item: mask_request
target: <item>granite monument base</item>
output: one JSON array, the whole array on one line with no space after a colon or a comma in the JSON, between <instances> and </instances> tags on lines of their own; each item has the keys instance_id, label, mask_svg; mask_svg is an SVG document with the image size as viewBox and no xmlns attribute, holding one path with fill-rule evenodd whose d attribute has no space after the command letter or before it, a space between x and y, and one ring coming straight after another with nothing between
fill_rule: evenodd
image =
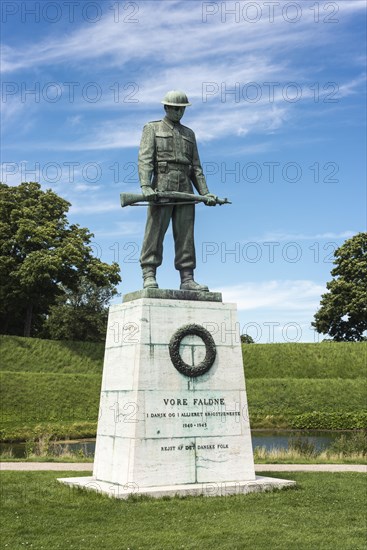
<instances>
[{"instance_id":1,"label":"granite monument base","mask_svg":"<svg viewBox=\"0 0 367 550\"><path fill-rule=\"evenodd\" d=\"M211 483L198 484L196 483L191 484L173 485L153 487L140 487L131 483L123 485L98 481L93 476L87 476L76 478L59 478L58 481L75 488L81 488L107 495L114 498L127 499L134 495L145 495L155 498L183 496L202 496L209 497L228 496L258 492L262 492L294 486L296 482L287 480L260 476L256 476L254 481Z\"/></svg>"},{"instance_id":2,"label":"granite monument base","mask_svg":"<svg viewBox=\"0 0 367 550\"><path fill-rule=\"evenodd\" d=\"M239 328L235 304L223 304L220 293L205 293L202 300L197 292L150 289L124 296L124 303L110 307L105 353L93 477L67 478L60 480L64 483L96 490L124 499L130 494L147 494L155 497L194 494L210 496L249 492L292 485L293 482L255 476Z\"/></svg>"}]
</instances>

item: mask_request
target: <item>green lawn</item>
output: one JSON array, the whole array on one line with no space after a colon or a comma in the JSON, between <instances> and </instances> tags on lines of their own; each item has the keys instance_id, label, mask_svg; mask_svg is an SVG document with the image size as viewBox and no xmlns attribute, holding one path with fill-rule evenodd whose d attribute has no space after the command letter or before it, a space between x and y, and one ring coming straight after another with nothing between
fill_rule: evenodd
<instances>
[{"instance_id":1,"label":"green lawn","mask_svg":"<svg viewBox=\"0 0 367 550\"><path fill-rule=\"evenodd\" d=\"M81 473L69 472L1 472L2 506L1 523L3 548L14 550L29 548L53 550L59 549L148 550L278 550L366 550L366 516L365 512L366 478L365 474L349 473L299 473L268 475L297 480L297 488L267 493L210 498L198 497L153 500L147 498L125 501L119 501L94 493L71 489L58 483L55 477L75 477Z\"/></svg>"}]
</instances>

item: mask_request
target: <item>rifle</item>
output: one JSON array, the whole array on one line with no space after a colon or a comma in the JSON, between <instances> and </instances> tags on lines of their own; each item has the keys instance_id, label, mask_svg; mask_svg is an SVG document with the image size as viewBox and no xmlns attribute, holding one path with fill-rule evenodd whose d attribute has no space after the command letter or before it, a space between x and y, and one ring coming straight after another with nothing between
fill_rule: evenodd
<instances>
[{"instance_id":1,"label":"rifle","mask_svg":"<svg viewBox=\"0 0 367 550\"><path fill-rule=\"evenodd\" d=\"M121 206L123 207L131 205L143 206L147 204L135 204L138 203L144 203L153 204L158 206L162 206L184 204L197 203L202 202L207 203L208 198L204 196L181 192L171 191L173 192L163 192L157 191L153 195L145 196L141 194L125 193L120 193ZM233 204L226 198L215 197L216 204L220 205L225 204Z\"/></svg>"}]
</instances>

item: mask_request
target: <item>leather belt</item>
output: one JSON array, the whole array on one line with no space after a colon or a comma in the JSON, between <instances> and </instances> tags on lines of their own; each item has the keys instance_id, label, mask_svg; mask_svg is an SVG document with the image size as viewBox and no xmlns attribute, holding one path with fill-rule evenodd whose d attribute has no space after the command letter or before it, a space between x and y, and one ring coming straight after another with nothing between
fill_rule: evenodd
<instances>
[{"instance_id":1,"label":"leather belt","mask_svg":"<svg viewBox=\"0 0 367 550\"><path fill-rule=\"evenodd\" d=\"M166 173L172 171L183 171L188 174L191 170L192 169L192 165L187 164L168 161L159 161L157 164L157 172L160 173Z\"/></svg>"}]
</instances>

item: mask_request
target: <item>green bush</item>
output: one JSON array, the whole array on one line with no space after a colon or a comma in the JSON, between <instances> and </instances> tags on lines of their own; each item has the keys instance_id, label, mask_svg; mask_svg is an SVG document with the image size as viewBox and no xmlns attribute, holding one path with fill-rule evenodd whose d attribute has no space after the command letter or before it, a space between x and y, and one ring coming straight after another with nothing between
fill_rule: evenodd
<instances>
[{"instance_id":1,"label":"green bush","mask_svg":"<svg viewBox=\"0 0 367 550\"><path fill-rule=\"evenodd\" d=\"M355 412L317 412L316 411L309 413L304 413L296 416L290 419L291 427L297 429L333 430L350 429L362 429L367 428L367 412L363 411Z\"/></svg>"}]
</instances>

